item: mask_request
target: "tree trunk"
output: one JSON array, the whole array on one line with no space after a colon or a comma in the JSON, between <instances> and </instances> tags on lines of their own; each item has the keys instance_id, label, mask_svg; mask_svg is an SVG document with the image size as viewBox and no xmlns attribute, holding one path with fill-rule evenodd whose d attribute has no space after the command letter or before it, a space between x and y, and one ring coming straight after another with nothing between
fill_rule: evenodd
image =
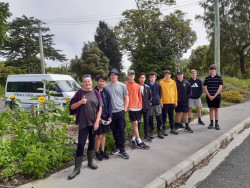
<instances>
[{"instance_id":1,"label":"tree trunk","mask_svg":"<svg viewBox=\"0 0 250 188\"><path fill-rule=\"evenodd\" d=\"M239 54L240 58L240 66L241 74L244 78L246 76L245 67L245 58L243 54Z\"/></svg>"}]
</instances>

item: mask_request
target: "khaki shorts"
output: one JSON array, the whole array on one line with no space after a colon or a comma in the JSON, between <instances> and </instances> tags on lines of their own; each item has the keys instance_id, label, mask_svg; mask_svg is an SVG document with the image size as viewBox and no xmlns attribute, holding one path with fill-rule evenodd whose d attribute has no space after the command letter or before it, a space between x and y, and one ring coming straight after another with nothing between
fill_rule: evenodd
<instances>
[{"instance_id":1,"label":"khaki shorts","mask_svg":"<svg viewBox=\"0 0 250 188\"><path fill-rule=\"evenodd\" d=\"M153 116L155 112L156 117L157 116L158 116L162 114L162 109L160 104L158 105L150 106L149 112L149 116Z\"/></svg>"},{"instance_id":2,"label":"khaki shorts","mask_svg":"<svg viewBox=\"0 0 250 188\"><path fill-rule=\"evenodd\" d=\"M202 107L201 99L199 98L197 99L189 99L189 108L192 108L194 105L195 103L195 106L200 108L201 107Z\"/></svg>"}]
</instances>

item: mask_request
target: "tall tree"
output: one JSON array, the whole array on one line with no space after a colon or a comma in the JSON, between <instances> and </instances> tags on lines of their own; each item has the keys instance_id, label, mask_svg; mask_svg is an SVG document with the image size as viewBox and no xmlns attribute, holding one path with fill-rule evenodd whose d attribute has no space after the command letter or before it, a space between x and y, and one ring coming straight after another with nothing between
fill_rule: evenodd
<instances>
[{"instance_id":1,"label":"tall tree","mask_svg":"<svg viewBox=\"0 0 250 188\"><path fill-rule=\"evenodd\" d=\"M77 55L74 59L71 60L70 71L77 74L78 77L80 77L84 75L85 74L89 74L93 76L94 77L98 75L99 74L108 74L109 59L108 61L108 59L104 54L98 47L96 43L97 42L87 42L89 43L84 43L83 50L82 48L82 53L80 59Z\"/></svg>"},{"instance_id":2,"label":"tall tree","mask_svg":"<svg viewBox=\"0 0 250 188\"><path fill-rule=\"evenodd\" d=\"M40 62L37 56L40 52L39 44L38 25L41 21L32 17L29 18L25 16L20 17L22 18L17 18L13 20L10 24L9 36L10 40L4 44L3 48L0 51L0 55L7 58L6 65L18 67L22 67L22 69L28 70L29 67L39 67ZM47 34L51 30L47 27L41 27L41 29L43 36L44 58L52 60L65 61L67 60L64 54L60 54L61 50L57 50L52 46L54 45L53 40L53 34ZM32 70L32 73L40 72L40 68Z\"/></svg>"},{"instance_id":3,"label":"tall tree","mask_svg":"<svg viewBox=\"0 0 250 188\"><path fill-rule=\"evenodd\" d=\"M250 8L249 10L250 4L250 0L226 0L228 1L219 0L220 4L220 21L221 43L221 49L233 54L237 54L238 59L237 64L240 68L241 74L244 76L246 72L245 60L250 56L249 51L250 53ZM197 18L203 20L207 29L208 35L211 40L214 33L214 11L213 0L207 0L199 4L204 8L204 15L197 16Z\"/></svg>"},{"instance_id":4,"label":"tall tree","mask_svg":"<svg viewBox=\"0 0 250 188\"><path fill-rule=\"evenodd\" d=\"M153 71L159 73L160 77L163 76L163 70L168 69L174 70L176 65L177 58L181 57L183 52L192 46L196 38L196 33L190 29L190 20L184 20L184 13L180 11L175 12L165 16L160 12L159 5L163 3L168 5L175 2L170 0L160 1L144 1L135 0L138 9L133 9L123 12L124 18L115 29L123 49L127 51L131 61L132 61L132 68L136 70L136 72L143 72L147 73Z\"/></svg>"},{"instance_id":5,"label":"tall tree","mask_svg":"<svg viewBox=\"0 0 250 188\"><path fill-rule=\"evenodd\" d=\"M123 68L123 66L121 62L122 60L122 54L120 51L119 44L118 46L118 41L112 29L103 21L99 21L99 25L96 30L96 33L94 37L97 44L99 48L105 55L109 60L109 68L117 68L119 72L121 72Z\"/></svg>"},{"instance_id":6,"label":"tall tree","mask_svg":"<svg viewBox=\"0 0 250 188\"><path fill-rule=\"evenodd\" d=\"M203 67L205 63L205 60L208 49L209 51L209 47L208 45L204 45L202 46L198 46L196 49L192 50L190 57L190 61L187 66L188 70L195 69L199 72L201 72L202 69L203 71Z\"/></svg>"},{"instance_id":7,"label":"tall tree","mask_svg":"<svg viewBox=\"0 0 250 188\"><path fill-rule=\"evenodd\" d=\"M0 2L0 49L2 46L8 38L6 34L6 33L8 29L7 19L11 16L11 13L9 11L9 5L8 3Z\"/></svg>"}]
</instances>

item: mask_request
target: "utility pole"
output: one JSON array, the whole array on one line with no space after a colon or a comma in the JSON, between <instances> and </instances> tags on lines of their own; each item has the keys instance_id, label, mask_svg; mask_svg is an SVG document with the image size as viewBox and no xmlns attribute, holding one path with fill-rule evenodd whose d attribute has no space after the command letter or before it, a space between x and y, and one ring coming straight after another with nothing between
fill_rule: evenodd
<instances>
[{"instance_id":1,"label":"utility pole","mask_svg":"<svg viewBox=\"0 0 250 188\"><path fill-rule=\"evenodd\" d=\"M215 10L214 19L215 33L214 38L215 42L214 46L215 52L214 61L216 65L217 69L217 74L221 75L220 74L220 28L219 11L219 0L214 0L214 12Z\"/></svg>"},{"instance_id":2,"label":"utility pole","mask_svg":"<svg viewBox=\"0 0 250 188\"><path fill-rule=\"evenodd\" d=\"M41 73L44 74L45 74L45 69L44 58L43 47L42 34L40 24L40 22L38 22L39 35L39 39L40 53L41 68Z\"/></svg>"}]
</instances>

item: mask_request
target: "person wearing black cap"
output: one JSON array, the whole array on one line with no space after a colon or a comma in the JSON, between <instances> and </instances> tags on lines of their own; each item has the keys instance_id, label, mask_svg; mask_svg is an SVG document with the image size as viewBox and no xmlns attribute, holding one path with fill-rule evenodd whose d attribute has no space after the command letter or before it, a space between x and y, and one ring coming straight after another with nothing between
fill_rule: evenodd
<instances>
[{"instance_id":1,"label":"person wearing black cap","mask_svg":"<svg viewBox=\"0 0 250 188\"><path fill-rule=\"evenodd\" d=\"M181 121L181 113L183 113L185 125L185 127L184 131L191 133L193 133L193 130L189 127L188 120L189 102L189 100L191 96L191 87L188 81L183 78L184 74L183 71L178 71L177 74L177 78L176 82L178 95L178 99L177 106L175 109L176 114L175 121L175 127L178 129L180 127Z\"/></svg>"},{"instance_id":2,"label":"person wearing black cap","mask_svg":"<svg viewBox=\"0 0 250 188\"><path fill-rule=\"evenodd\" d=\"M209 108L210 116L210 121L211 121L208 127L208 129L212 129L213 127L213 113L215 113L215 128L216 130L220 130L219 124L218 123L219 113L218 109L220 108L221 96L221 92L223 84L223 82L222 77L217 74L216 73L216 66L213 64L212 64L209 69L210 74L209 76L205 78L204 84L203 84L206 95L207 103Z\"/></svg>"},{"instance_id":3,"label":"person wearing black cap","mask_svg":"<svg viewBox=\"0 0 250 188\"><path fill-rule=\"evenodd\" d=\"M110 93L111 99L112 113L112 117L111 128L115 142L116 147L111 153L111 155L115 155L118 154L124 158L125 159L129 159L129 155L126 153L125 148L125 128L126 124L125 117L125 112L126 112L128 108L129 100L128 91L126 85L118 81L119 73L117 69L113 68L109 71L109 75L111 82L104 86L104 88Z\"/></svg>"}]
</instances>

